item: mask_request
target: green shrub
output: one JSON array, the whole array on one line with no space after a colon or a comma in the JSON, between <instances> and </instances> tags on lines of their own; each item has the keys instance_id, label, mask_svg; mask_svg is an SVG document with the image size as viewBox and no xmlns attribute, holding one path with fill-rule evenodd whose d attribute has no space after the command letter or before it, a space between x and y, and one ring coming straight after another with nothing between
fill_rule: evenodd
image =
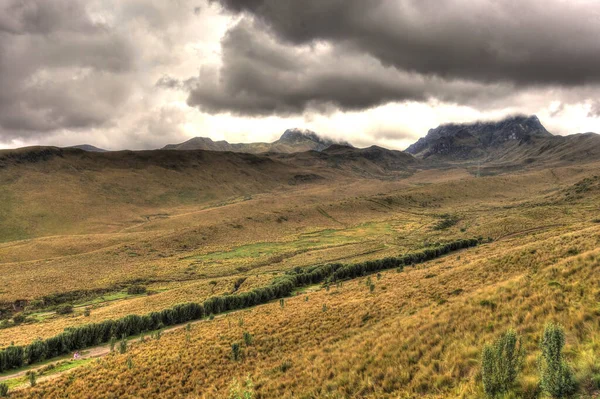
<instances>
[{"instance_id":1,"label":"green shrub","mask_svg":"<svg viewBox=\"0 0 600 399\"><path fill-rule=\"evenodd\" d=\"M29 382L31 387L35 387L37 383L36 380L36 376L34 371L31 371L28 376Z\"/></svg>"},{"instance_id":2,"label":"green shrub","mask_svg":"<svg viewBox=\"0 0 600 399\"><path fill-rule=\"evenodd\" d=\"M64 315L73 313L73 307L74 306L66 304L68 305L63 305L57 308L56 311L57 314Z\"/></svg>"},{"instance_id":3,"label":"green shrub","mask_svg":"<svg viewBox=\"0 0 600 399\"><path fill-rule=\"evenodd\" d=\"M91 314L91 309L89 308L85 308L83 313L85 317L89 317Z\"/></svg>"},{"instance_id":4,"label":"green shrub","mask_svg":"<svg viewBox=\"0 0 600 399\"><path fill-rule=\"evenodd\" d=\"M127 341L125 337L123 337L119 344L119 353L121 354L125 354L127 351Z\"/></svg>"},{"instance_id":5,"label":"green shrub","mask_svg":"<svg viewBox=\"0 0 600 399\"><path fill-rule=\"evenodd\" d=\"M289 370L292 366L292 365L291 361L287 360L285 360L280 364L279 369L282 373L284 373Z\"/></svg>"},{"instance_id":6,"label":"green shrub","mask_svg":"<svg viewBox=\"0 0 600 399\"><path fill-rule=\"evenodd\" d=\"M244 342L246 346L250 346L253 342L253 338L251 334L248 332L244 332L243 335Z\"/></svg>"},{"instance_id":7,"label":"green shrub","mask_svg":"<svg viewBox=\"0 0 600 399\"><path fill-rule=\"evenodd\" d=\"M541 386L543 391L555 398L559 398L568 396L575 392L576 386L572 369L563 358L562 351L565 344L565 336L563 328L559 325L549 323L545 327L541 342L542 355L540 361Z\"/></svg>"},{"instance_id":8,"label":"green shrub","mask_svg":"<svg viewBox=\"0 0 600 399\"><path fill-rule=\"evenodd\" d=\"M127 294L130 295L139 295L147 293L147 289L145 286L137 285L133 285L127 288Z\"/></svg>"},{"instance_id":9,"label":"green shrub","mask_svg":"<svg viewBox=\"0 0 600 399\"><path fill-rule=\"evenodd\" d=\"M9 390L8 385L4 383L0 383L0 397L8 397L8 394Z\"/></svg>"},{"instance_id":10,"label":"green shrub","mask_svg":"<svg viewBox=\"0 0 600 399\"><path fill-rule=\"evenodd\" d=\"M482 364L482 379L485 393L491 397L509 391L512 387L517 377L523 356L521 341L514 330L509 330L502 335L492 344L486 344L483 349L481 362Z\"/></svg>"},{"instance_id":11,"label":"green shrub","mask_svg":"<svg viewBox=\"0 0 600 399\"><path fill-rule=\"evenodd\" d=\"M240 359L241 355L241 351L240 344L238 343L234 343L231 345L232 359L232 360L237 361Z\"/></svg>"}]
</instances>

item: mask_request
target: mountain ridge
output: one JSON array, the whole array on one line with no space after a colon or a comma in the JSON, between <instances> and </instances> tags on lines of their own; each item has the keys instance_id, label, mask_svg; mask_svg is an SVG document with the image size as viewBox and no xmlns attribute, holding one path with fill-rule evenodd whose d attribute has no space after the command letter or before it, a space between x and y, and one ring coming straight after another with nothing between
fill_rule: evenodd
<instances>
[{"instance_id":1,"label":"mountain ridge","mask_svg":"<svg viewBox=\"0 0 600 399\"><path fill-rule=\"evenodd\" d=\"M201 150L220 151L243 152L255 154L271 152L282 153L291 153L308 151L312 150L317 151L321 151L334 144L341 144L351 146L347 142L330 139L319 135L313 131L294 128L285 131L279 139L271 143L262 142L250 143L230 143L224 140L214 141L207 137L195 137L182 143L176 144L169 144L162 148L166 150Z\"/></svg>"}]
</instances>

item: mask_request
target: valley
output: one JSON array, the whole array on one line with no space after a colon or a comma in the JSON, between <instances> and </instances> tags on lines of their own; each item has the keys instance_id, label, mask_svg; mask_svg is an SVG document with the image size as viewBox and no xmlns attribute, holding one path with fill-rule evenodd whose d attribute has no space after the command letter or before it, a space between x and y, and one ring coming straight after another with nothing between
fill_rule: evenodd
<instances>
[{"instance_id":1,"label":"valley","mask_svg":"<svg viewBox=\"0 0 600 399\"><path fill-rule=\"evenodd\" d=\"M204 151L88 152L77 149L37 148L0 152L1 218L0 266L2 315L0 349L24 346L94 324L163 312L182 304L208 304L212 299L251 296L292 276L332 264L355 265L435 251L460 240L476 240L478 246L460 248L423 260L352 277L301 284L282 295L161 326L128 336L118 336L81 349L84 360L42 358L43 364L3 370L1 376L15 398L94 398L163 397L228 398L231 391L249 389L258 397L478 398L483 396L480 361L482 347L510 327L521 335L526 350L521 375L513 389L515 397L538 398L537 365L539 335L548 321L561 322L567 334L566 355L577 376L581 398L598 395L600 324L596 321L600 235L600 161L588 145L589 157L576 162L541 153L536 161L498 163L490 161L422 158L378 148L360 149L335 145L319 152L248 154ZM31 386L29 368L39 377L39 385Z\"/></svg>"}]
</instances>

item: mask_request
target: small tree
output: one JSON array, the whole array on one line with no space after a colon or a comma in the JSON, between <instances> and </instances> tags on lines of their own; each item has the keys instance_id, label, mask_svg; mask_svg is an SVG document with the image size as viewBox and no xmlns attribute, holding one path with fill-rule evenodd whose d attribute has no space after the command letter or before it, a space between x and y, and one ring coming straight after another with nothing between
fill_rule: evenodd
<instances>
[{"instance_id":1,"label":"small tree","mask_svg":"<svg viewBox=\"0 0 600 399\"><path fill-rule=\"evenodd\" d=\"M36 385L36 376L34 371L31 371L29 374L29 382L31 387L35 387Z\"/></svg>"},{"instance_id":2,"label":"small tree","mask_svg":"<svg viewBox=\"0 0 600 399\"><path fill-rule=\"evenodd\" d=\"M248 332L244 332L243 335L244 342L246 346L250 346L252 344L253 340L253 339L252 335Z\"/></svg>"},{"instance_id":3,"label":"small tree","mask_svg":"<svg viewBox=\"0 0 600 399\"><path fill-rule=\"evenodd\" d=\"M116 341L116 337L112 336L109 341L110 351L110 352L114 352Z\"/></svg>"},{"instance_id":4,"label":"small tree","mask_svg":"<svg viewBox=\"0 0 600 399\"><path fill-rule=\"evenodd\" d=\"M565 336L563 328L559 325L551 323L546 325L541 342L542 356L540 360L541 385L542 389L553 397L558 398L564 397L574 393L576 386L572 370L563 357L562 350L565 344Z\"/></svg>"},{"instance_id":5,"label":"small tree","mask_svg":"<svg viewBox=\"0 0 600 399\"><path fill-rule=\"evenodd\" d=\"M240 344L238 343L233 343L231 346L232 355L232 359L237 362L240 358L241 353Z\"/></svg>"},{"instance_id":6,"label":"small tree","mask_svg":"<svg viewBox=\"0 0 600 399\"><path fill-rule=\"evenodd\" d=\"M512 328L502 335L492 344L486 344L483 349L482 356L482 379L485 393L489 396L492 397L500 393L507 392L512 386L517 377L523 356L523 351L520 338Z\"/></svg>"},{"instance_id":7,"label":"small tree","mask_svg":"<svg viewBox=\"0 0 600 399\"><path fill-rule=\"evenodd\" d=\"M8 397L8 395L9 389L7 384L5 383L0 383L0 397Z\"/></svg>"},{"instance_id":8,"label":"small tree","mask_svg":"<svg viewBox=\"0 0 600 399\"><path fill-rule=\"evenodd\" d=\"M120 354L125 354L127 351L127 341L124 335L123 337L119 344L119 350Z\"/></svg>"}]
</instances>

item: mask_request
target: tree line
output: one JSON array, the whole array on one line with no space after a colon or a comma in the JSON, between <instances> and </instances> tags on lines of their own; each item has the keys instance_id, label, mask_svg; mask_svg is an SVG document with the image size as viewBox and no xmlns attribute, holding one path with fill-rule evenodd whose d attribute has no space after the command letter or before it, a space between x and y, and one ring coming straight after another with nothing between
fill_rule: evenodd
<instances>
[{"instance_id":1,"label":"tree line","mask_svg":"<svg viewBox=\"0 0 600 399\"><path fill-rule=\"evenodd\" d=\"M349 279L387 269L400 268L431 260L457 250L477 246L479 239L462 239L401 256L350 264L337 263L295 269L275 278L269 285L248 292L212 297L201 303L192 303L180 304L164 310L143 315L129 315L122 318L68 328L63 332L53 337L43 340L39 339L26 346L10 346L0 352L0 372L32 364L89 347L99 345L118 337L124 338L166 327L201 319L207 316L250 307L266 303L272 300L289 296L294 290L303 286L321 283L333 283L340 280Z\"/></svg>"}]
</instances>

